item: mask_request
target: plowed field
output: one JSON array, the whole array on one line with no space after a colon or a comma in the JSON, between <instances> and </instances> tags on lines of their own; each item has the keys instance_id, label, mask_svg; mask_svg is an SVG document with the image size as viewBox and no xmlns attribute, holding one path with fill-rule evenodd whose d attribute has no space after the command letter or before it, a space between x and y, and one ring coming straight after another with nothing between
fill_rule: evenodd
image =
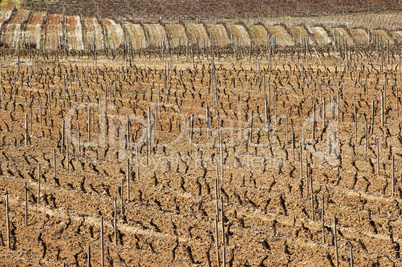
<instances>
[{"instance_id":1,"label":"plowed field","mask_svg":"<svg viewBox=\"0 0 402 267\"><path fill-rule=\"evenodd\" d=\"M132 59L129 64L117 56L114 60L99 56L96 62L81 58L52 60L24 58L1 60L0 143L0 261L4 265L82 266L89 262L92 266L183 266L187 265L218 266L224 262L229 266L337 266L346 266L352 261L357 266L400 266L402 180L401 60L397 50L391 46L389 54L368 50L364 54L354 50L326 53L303 49L296 54L283 51L270 51L270 56L264 54L210 59L208 55L187 61L184 56L170 57L168 62L149 56Z\"/></svg>"}]
</instances>

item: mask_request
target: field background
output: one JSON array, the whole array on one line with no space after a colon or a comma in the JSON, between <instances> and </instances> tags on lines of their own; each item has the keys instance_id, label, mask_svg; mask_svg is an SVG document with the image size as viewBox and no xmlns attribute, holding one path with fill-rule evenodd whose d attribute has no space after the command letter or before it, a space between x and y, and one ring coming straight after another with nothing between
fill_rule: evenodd
<instances>
[{"instance_id":1,"label":"field background","mask_svg":"<svg viewBox=\"0 0 402 267\"><path fill-rule=\"evenodd\" d=\"M198 0L183 0L179 1L157 0L136 0L96 1L89 0L77 1L59 1L28 1L26 6L31 6L37 10L47 10L51 12L62 13L64 8L68 14L77 14L82 13L87 16L91 16L95 15L99 12L102 16L116 19L123 18L146 18L185 17L190 18L201 17L223 17L240 18L262 16L283 16L287 15L298 16L332 14L337 13L394 11L401 10L402 6L401 1L389 0L364 0L359 1L353 0L316 1L310 0L293 1L263 0L259 1L255 0L244 1L236 0L221 0L223 1L211 0L204 1Z\"/></svg>"},{"instance_id":2,"label":"field background","mask_svg":"<svg viewBox=\"0 0 402 267\"><path fill-rule=\"evenodd\" d=\"M282 1L91 1L32 1L20 4L19 8L2 7L0 11L0 266L129 266L350 266L402 266L400 251L402 242L402 130L401 105L402 57L400 43L401 3L397 1Z\"/></svg>"}]
</instances>

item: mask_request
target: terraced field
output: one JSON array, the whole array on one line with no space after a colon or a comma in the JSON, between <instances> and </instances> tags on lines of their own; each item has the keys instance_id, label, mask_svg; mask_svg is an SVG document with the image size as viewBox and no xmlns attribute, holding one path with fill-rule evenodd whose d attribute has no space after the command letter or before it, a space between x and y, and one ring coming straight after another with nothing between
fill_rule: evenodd
<instances>
[{"instance_id":1,"label":"terraced field","mask_svg":"<svg viewBox=\"0 0 402 267\"><path fill-rule=\"evenodd\" d=\"M400 29L396 26L390 30L373 28L369 30L365 28L352 28L328 25L327 27L321 25L265 24L261 22L252 23L248 25L244 23L208 23L204 24L190 23L140 23L129 20L117 21L110 19L103 19L101 23L96 17L64 16L60 14L49 14L41 12L30 12L26 10L18 10L7 8L1 8L0 15L4 21L0 26L3 45L12 48L30 47L45 49L49 51L57 51L63 46L69 50L80 51L115 49L131 47L135 49L145 49L165 46L174 49L186 47L188 51L190 47L204 49L213 46L218 48L239 47L269 47L273 41L278 47L293 47L301 45L301 40L307 40L310 46L324 47L338 44L340 40L346 42L349 46L353 47L381 42L388 42L392 45L401 43Z\"/></svg>"}]
</instances>

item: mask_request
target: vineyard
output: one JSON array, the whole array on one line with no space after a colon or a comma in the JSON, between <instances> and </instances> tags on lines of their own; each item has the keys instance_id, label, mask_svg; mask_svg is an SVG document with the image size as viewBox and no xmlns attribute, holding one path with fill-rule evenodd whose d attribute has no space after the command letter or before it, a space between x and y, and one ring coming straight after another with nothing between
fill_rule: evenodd
<instances>
[{"instance_id":1,"label":"vineyard","mask_svg":"<svg viewBox=\"0 0 402 267\"><path fill-rule=\"evenodd\" d=\"M400 29L350 27L330 24L290 25L260 21L250 24L243 22L146 22L2 8L0 12L1 41L0 56L0 263L6 266L282 266L401 266L402 196L402 58Z\"/></svg>"},{"instance_id":2,"label":"vineyard","mask_svg":"<svg viewBox=\"0 0 402 267\"><path fill-rule=\"evenodd\" d=\"M112 19L100 19L95 17L69 16L62 14L51 14L12 8L1 8L0 15L1 45L6 48L21 49L28 47L43 51L56 51L61 49L77 52L107 51L120 49L131 50L155 50L155 48L172 49L178 50L203 49L214 47L221 49L228 48L235 50L246 47L259 50L266 49L273 44L279 47L301 47L307 41L310 46L317 46L321 47L337 45L341 40L351 47L374 45L379 43L400 44L402 40L401 30L396 26L389 30L375 28L371 29L330 25L314 25L272 24L261 21L250 24L246 24L242 22L196 23L191 22L169 23L134 22L130 20L117 21Z\"/></svg>"}]
</instances>

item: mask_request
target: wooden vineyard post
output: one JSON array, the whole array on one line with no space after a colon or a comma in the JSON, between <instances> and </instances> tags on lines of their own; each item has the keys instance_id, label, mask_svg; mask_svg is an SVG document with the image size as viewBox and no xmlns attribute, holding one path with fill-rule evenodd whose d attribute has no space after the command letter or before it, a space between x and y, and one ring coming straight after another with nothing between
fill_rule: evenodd
<instances>
[{"instance_id":1,"label":"wooden vineyard post","mask_svg":"<svg viewBox=\"0 0 402 267\"><path fill-rule=\"evenodd\" d=\"M302 141L300 141L299 154L300 170L300 178L301 182L303 178L302 175L302 170L303 172L302 167Z\"/></svg>"},{"instance_id":2,"label":"wooden vineyard post","mask_svg":"<svg viewBox=\"0 0 402 267\"><path fill-rule=\"evenodd\" d=\"M277 106L276 101L277 101L276 97L277 97L276 91L276 87L274 87L273 90L273 106L274 110L275 122L275 127L277 130Z\"/></svg>"},{"instance_id":3,"label":"wooden vineyard post","mask_svg":"<svg viewBox=\"0 0 402 267\"><path fill-rule=\"evenodd\" d=\"M121 181L120 195L121 205L121 214L123 214L124 208L124 195L123 197L124 193L124 177Z\"/></svg>"},{"instance_id":4,"label":"wooden vineyard post","mask_svg":"<svg viewBox=\"0 0 402 267\"><path fill-rule=\"evenodd\" d=\"M147 121L147 132L146 143L147 141L146 148L146 157L147 167L149 167L149 156L151 152L151 120L150 116L151 114L149 106L148 109L147 116L148 114Z\"/></svg>"},{"instance_id":5,"label":"wooden vineyard post","mask_svg":"<svg viewBox=\"0 0 402 267\"><path fill-rule=\"evenodd\" d=\"M355 127L355 144L357 147L357 108L355 104L354 107L354 111Z\"/></svg>"},{"instance_id":6,"label":"wooden vineyard post","mask_svg":"<svg viewBox=\"0 0 402 267\"><path fill-rule=\"evenodd\" d=\"M64 143L65 139L65 122L63 119L62 124L62 131L61 135L62 133L61 148L61 152L63 155L64 150L64 146L65 142Z\"/></svg>"},{"instance_id":7,"label":"wooden vineyard post","mask_svg":"<svg viewBox=\"0 0 402 267\"><path fill-rule=\"evenodd\" d=\"M207 131L207 135L212 135L211 132L210 117L209 107L210 106L206 105L206 119Z\"/></svg>"},{"instance_id":8,"label":"wooden vineyard post","mask_svg":"<svg viewBox=\"0 0 402 267\"><path fill-rule=\"evenodd\" d=\"M213 91L213 106L215 114L217 115L217 108L218 110L217 103L217 95L215 79L215 69L214 58L212 58L211 63L211 87Z\"/></svg>"},{"instance_id":9,"label":"wooden vineyard post","mask_svg":"<svg viewBox=\"0 0 402 267\"><path fill-rule=\"evenodd\" d=\"M222 265L225 267L226 261L225 240L225 236L224 219L224 212L223 199L222 197L220 198L221 202L221 218L222 236Z\"/></svg>"},{"instance_id":10,"label":"wooden vineyard post","mask_svg":"<svg viewBox=\"0 0 402 267\"><path fill-rule=\"evenodd\" d=\"M104 267L104 229L103 216L101 216L101 266Z\"/></svg>"},{"instance_id":11,"label":"wooden vineyard post","mask_svg":"<svg viewBox=\"0 0 402 267\"><path fill-rule=\"evenodd\" d=\"M326 114L326 110L325 112L326 107L324 106L326 106L325 102L325 98L324 96L322 103L322 128L325 128Z\"/></svg>"},{"instance_id":12,"label":"wooden vineyard post","mask_svg":"<svg viewBox=\"0 0 402 267\"><path fill-rule=\"evenodd\" d=\"M88 115L87 124L88 138L88 142L90 142L91 138L91 119L90 121L91 115L91 108L88 108Z\"/></svg>"},{"instance_id":13,"label":"wooden vineyard post","mask_svg":"<svg viewBox=\"0 0 402 267\"><path fill-rule=\"evenodd\" d=\"M399 89L397 87L396 89L396 115L398 119L399 115L399 100L398 93Z\"/></svg>"},{"instance_id":14,"label":"wooden vineyard post","mask_svg":"<svg viewBox=\"0 0 402 267\"><path fill-rule=\"evenodd\" d=\"M224 174L224 167L223 156L222 139L222 132L221 128L218 128L219 140L220 157L220 163L221 171L220 175L221 179L221 184L223 184ZM218 125L220 122L221 121L218 121Z\"/></svg>"},{"instance_id":15,"label":"wooden vineyard post","mask_svg":"<svg viewBox=\"0 0 402 267\"><path fill-rule=\"evenodd\" d=\"M91 125L92 127L92 131L90 132L95 133L95 112L94 108L91 107L92 113L91 111L92 117L92 121Z\"/></svg>"},{"instance_id":16,"label":"wooden vineyard post","mask_svg":"<svg viewBox=\"0 0 402 267\"><path fill-rule=\"evenodd\" d=\"M322 232L323 244L325 244L325 232L324 217L324 195L322 196L321 213L321 218Z\"/></svg>"},{"instance_id":17,"label":"wooden vineyard post","mask_svg":"<svg viewBox=\"0 0 402 267\"><path fill-rule=\"evenodd\" d=\"M291 119L292 124L291 122L292 137L292 148L293 160L295 160L295 139L294 130L293 119Z\"/></svg>"},{"instance_id":18,"label":"wooden vineyard post","mask_svg":"<svg viewBox=\"0 0 402 267\"><path fill-rule=\"evenodd\" d=\"M216 235L215 242L216 240L216 245L217 261L217 266L220 266L219 244L218 235L219 237L218 228L218 214L215 218L215 225Z\"/></svg>"},{"instance_id":19,"label":"wooden vineyard post","mask_svg":"<svg viewBox=\"0 0 402 267\"><path fill-rule=\"evenodd\" d=\"M314 222L314 198L313 187L312 176L309 177L310 182L311 198L311 207L312 211L311 218Z\"/></svg>"},{"instance_id":20,"label":"wooden vineyard post","mask_svg":"<svg viewBox=\"0 0 402 267\"><path fill-rule=\"evenodd\" d=\"M354 247L350 246L350 267L353 267L353 248Z\"/></svg>"},{"instance_id":21,"label":"wooden vineyard post","mask_svg":"<svg viewBox=\"0 0 402 267\"><path fill-rule=\"evenodd\" d=\"M126 175L127 183L127 200L129 203L130 199L130 160L128 157L127 162L127 171Z\"/></svg>"},{"instance_id":22,"label":"wooden vineyard post","mask_svg":"<svg viewBox=\"0 0 402 267\"><path fill-rule=\"evenodd\" d=\"M387 105L386 98L387 100L386 95L387 97L386 90L386 85L387 81L386 79L383 89L384 87L383 98L383 109L384 113L387 107ZM385 117L383 118L385 119ZM385 120L384 121L385 124Z\"/></svg>"},{"instance_id":23,"label":"wooden vineyard post","mask_svg":"<svg viewBox=\"0 0 402 267\"><path fill-rule=\"evenodd\" d=\"M253 111L251 111L250 122L249 129L248 144L250 144L246 147L248 148L252 141L252 135L253 119Z\"/></svg>"},{"instance_id":24,"label":"wooden vineyard post","mask_svg":"<svg viewBox=\"0 0 402 267\"><path fill-rule=\"evenodd\" d=\"M306 172L306 198L308 201L309 195L309 179L308 160L306 155L306 170L305 168Z\"/></svg>"},{"instance_id":25,"label":"wooden vineyard post","mask_svg":"<svg viewBox=\"0 0 402 267\"><path fill-rule=\"evenodd\" d=\"M128 114L127 116L127 126L126 141L126 148L129 149L130 149L130 120Z\"/></svg>"},{"instance_id":26,"label":"wooden vineyard post","mask_svg":"<svg viewBox=\"0 0 402 267\"><path fill-rule=\"evenodd\" d=\"M80 134L80 130L79 123L77 123L77 130L78 146L78 154L80 157L81 153L81 145Z\"/></svg>"},{"instance_id":27,"label":"wooden vineyard post","mask_svg":"<svg viewBox=\"0 0 402 267\"><path fill-rule=\"evenodd\" d=\"M216 212L215 221L216 239L216 243L217 261L217 266L221 265L220 264L219 249L219 233L218 229L219 211L219 195L218 191L219 185L219 172L218 161L216 161L216 171L215 190L215 194Z\"/></svg>"},{"instance_id":28,"label":"wooden vineyard post","mask_svg":"<svg viewBox=\"0 0 402 267\"><path fill-rule=\"evenodd\" d=\"M334 216L334 237L335 253L336 263L336 267L339 267L338 249L337 240L337 235L336 220L336 216Z\"/></svg>"},{"instance_id":29,"label":"wooden vineyard post","mask_svg":"<svg viewBox=\"0 0 402 267\"><path fill-rule=\"evenodd\" d=\"M240 97L238 97L237 106L237 132L238 138L241 138L243 129L242 128L242 121L241 116L242 112L241 103ZM267 140L269 141L268 127L268 123L267 126ZM212 134L211 135L212 137Z\"/></svg>"},{"instance_id":30,"label":"wooden vineyard post","mask_svg":"<svg viewBox=\"0 0 402 267\"><path fill-rule=\"evenodd\" d=\"M380 166L380 162L379 149L378 139L376 139L376 145L377 161L377 165L376 163L377 169L377 176L381 175L380 174L380 169L379 171Z\"/></svg>"},{"instance_id":31,"label":"wooden vineyard post","mask_svg":"<svg viewBox=\"0 0 402 267\"><path fill-rule=\"evenodd\" d=\"M371 129L371 134L373 134L374 128L374 120L375 112L374 103L374 99L372 102L372 110L371 123L371 127L370 131Z\"/></svg>"},{"instance_id":32,"label":"wooden vineyard post","mask_svg":"<svg viewBox=\"0 0 402 267\"><path fill-rule=\"evenodd\" d=\"M88 245L87 258L87 267L91 267L91 249L90 245Z\"/></svg>"},{"instance_id":33,"label":"wooden vineyard post","mask_svg":"<svg viewBox=\"0 0 402 267\"><path fill-rule=\"evenodd\" d=\"M24 189L25 205L25 225L28 226L28 207L27 192L27 183L25 180Z\"/></svg>"},{"instance_id":34,"label":"wooden vineyard post","mask_svg":"<svg viewBox=\"0 0 402 267\"><path fill-rule=\"evenodd\" d=\"M38 191L37 204L40 204L40 186L41 170L41 166L42 165L38 164Z\"/></svg>"},{"instance_id":35,"label":"wooden vineyard post","mask_svg":"<svg viewBox=\"0 0 402 267\"><path fill-rule=\"evenodd\" d=\"M380 102L381 108L381 125L383 128L384 124L384 96L382 91L380 94L381 104Z\"/></svg>"},{"instance_id":36,"label":"wooden vineyard post","mask_svg":"<svg viewBox=\"0 0 402 267\"><path fill-rule=\"evenodd\" d=\"M114 239L116 245L117 243L117 211L116 196L114 198L114 222L113 220L114 224Z\"/></svg>"},{"instance_id":37,"label":"wooden vineyard post","mask_svg":"<svg viewBox=\"0 0 402 267\"><path fill-rule=\"evenodd\" d=\"M54 177L52 178L56 178L56 149L53 149L53 167Z\"/></svg>"},{"instance_id":38,"label":"wooden vineyard post","mask_svg":"<svg viewBox=\"0 0 402 267\"><path fill-rule=\"evenodd\" d=\"M137 174L136 172L137 177L136 177L139 182L140 178L139 165L139 160L138 145L138 141L136 144L136 164Z\"/></svg>"},{"instance_id":39,"label":"wooden vineyard post","mask_svg":"<svg viewBox=\"0 0 402 267\"><path fill-rule=\"evenodd\" d=\"M394 197L394 193L395 181L395 175L394 170L395 172L394 165L394 155L392 155L392 160L391 158L392 164L391 162L392 168L392 197Z\"/></svg>"},{"instance_id":40,"label":"wooden vineyard post","mask_svg":"<svg viewBox=\"0 0 402 267\"><path fill-rule=\"evenodd\" d=\"M69 141L67 136L65 137L66 139L66 150L67 166L67 170L69 173Z\"/></svg>"},{"instance_id":41,"label":"wooden vineyard post","mask_svg":"<svg viewBox=\"0 0 402 267\"><path fill-rule=\"evenodd\" d=\"M1 90L2 104L2 108L4 111L5 107L4 100L5 102L4 97L4 91L2 86L1 85Z\"/></svg>"},{"instance_id":42,"label":"wooden vineyard post","mask_svg":"<svg viewBox=\"0 0 402 267\"><path fill-rule=\"evenodd\" d=\"M216 161L216 173L217 177L216 175L215 186L215 192L216 208L216 215L218 219L219 217L219 204L218 206L219 192L218 190L219 186L219 173L218 164Z\"/></svg>"},{"instance_id":43,"label":"wooden vineyard post","mask_svg":"<svg viewBox=\"0 0 402 267\"><path fill-rule=\"evenodd\" d=\"M25 147L29 146L28 145L28 117L27 119L28 115L26 113L25 115Z\"/></svg>"},{"instance_id":44,"label":"wooden vineyard post","mask_svg":"<svg viewBox=\"0 0 402 267\"><path fill-rule=\"evenodd\" d=\"M49 89L48 91L48 114L50 118L51 116L51 94Z\"/></svg>"},{"instance_id":45,"label":"wooden vineyard post","mask_svg":"<svg viewBox=\"0 0 402 267\"><path fill-rule=\"evenodd\" d=\"M193 137L193 133L194 121L194 115L193 113L190 117L190 123L189 121L190 126L189 124L190 130L190 141L192 144L193 139L192 141Z\"/></svg>"},{"instance_id":46,"label":"wooden vineyard post","mask_svg":"<svg viewBox=\"0 0 402 267\"><path fill-rule=\"evenodd\" d=\"M339 89L338 87L337 94L337 105L336 103L337 108L336 115L338 123L339 121L340 105L340 96Z\"/></svg>"},{"instance_id":47,"label":"wooden vineyard post","mask_svg":"<svg viewBox=\"0 0 402 267\"><path fill-rule=\"evenodd\" d=\"M313 117L312 132L312 138L314 142L315 139L315 131L316 125L315 110L315 104L313 104ZM286 118L287 120L287 117Z\"/></svg>"},{"instance_id":48,"label":"wooden vineyard post","mask_svg":"<svg viewBox=\"0 0 402 267\"><path fill-rule=\"evenodd\" d=\"M40 110L39 114L40 118L40 126L42 129L42 101L40 97L39 102Z\"/></svg>"},{"instance_id":49,"label":"wooden vineyard post","mask_svg":"<svg viewBox=\"0 0 402 267\"><path fill-rule=\"evenodd\" d=\"M8 248L11 249L10 231L10 227L9 212L9 197L7 192L6 197L6 220L7 236L8 244Z\"/></svg>"}]
</instances>

